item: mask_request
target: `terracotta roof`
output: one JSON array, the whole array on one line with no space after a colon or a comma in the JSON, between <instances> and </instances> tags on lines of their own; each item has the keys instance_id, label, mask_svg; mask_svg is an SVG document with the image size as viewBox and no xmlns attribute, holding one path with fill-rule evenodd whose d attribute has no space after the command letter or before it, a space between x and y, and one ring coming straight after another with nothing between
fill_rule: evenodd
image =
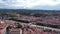
<instances>
[{"instance_id":1,"label":"terracotta roof","mask_svg":"<svg viewBox=\"0 0 60 34\"><path fill-rule=\"evenodd\" d=\"M9 30L12 32L17 32L21 30L17 28L15 29L13 28Z\"/></svg>"}]
</instances>

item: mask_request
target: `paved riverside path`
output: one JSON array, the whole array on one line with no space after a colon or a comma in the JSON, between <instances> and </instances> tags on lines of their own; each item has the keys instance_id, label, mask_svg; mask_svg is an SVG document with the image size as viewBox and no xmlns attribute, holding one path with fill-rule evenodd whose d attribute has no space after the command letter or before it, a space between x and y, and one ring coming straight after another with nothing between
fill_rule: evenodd
<instances>
[{"instance_id":1,"label":"paved riverside path","mask_svg":"<svg viewBox=\"0 0 60 34\"><path fill-rule=\"evenodd\" d=\"M57 31L60 31L60 29L54 28L43 26L34 25L30 25L30 26L37 27L45 29L49 29Z\"/></svg>"}]
</instances>

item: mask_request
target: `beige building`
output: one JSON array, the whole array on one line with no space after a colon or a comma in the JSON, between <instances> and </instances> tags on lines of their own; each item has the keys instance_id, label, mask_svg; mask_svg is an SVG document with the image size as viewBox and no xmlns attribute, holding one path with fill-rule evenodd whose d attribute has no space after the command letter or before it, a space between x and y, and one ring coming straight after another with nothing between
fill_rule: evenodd
<instances>
[{"instance_id":1,"label":"beige building","mask_svg":"<svg viewBox=\"0 0 60 34\"><path fill-rule=\"evenodd\" d=\"M0 34L5 34L6 32L7 25L5 24L1 24L0 22Z\"/></svg>"},{"instance_id":2,"label":"beige building","mask_svg":"<svg viewBox=\"0 0 60 34\"><path fill-rule=\"evenodd\" d=\"M10 28L9 34L22 34L22 30L17 28L16 29L12 28L11 30Z\"/></svg>"}]
</instances>

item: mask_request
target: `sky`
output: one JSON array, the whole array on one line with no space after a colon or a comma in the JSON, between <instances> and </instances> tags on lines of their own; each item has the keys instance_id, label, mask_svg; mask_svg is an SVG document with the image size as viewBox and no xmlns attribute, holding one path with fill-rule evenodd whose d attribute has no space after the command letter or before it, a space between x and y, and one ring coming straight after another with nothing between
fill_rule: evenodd
<instances>
[{"instance_id":1,"label":"sky","mask_svg":"<svg viewBox=\"0 0 60 34\"><path fill-rule=\"evenodd\" d=\"M34 9L47 10L60 10L60 0L0 0L0 9Z\"/></svg>"}]
</instances>

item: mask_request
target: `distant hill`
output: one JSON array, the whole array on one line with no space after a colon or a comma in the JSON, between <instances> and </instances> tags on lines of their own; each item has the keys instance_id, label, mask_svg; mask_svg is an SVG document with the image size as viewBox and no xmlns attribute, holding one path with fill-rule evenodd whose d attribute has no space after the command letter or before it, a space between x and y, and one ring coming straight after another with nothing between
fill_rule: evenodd
<instances>
[{"instance_id":1,"label":"distant hill","mask_svg":"<svg viewBox=\"0 0 60 34\"><path fill-rule=\"evenodd\" d=\"M23 9L0 9L0 11L11 11L22 12L20 11L25 12L60 12L60 10L35 10Z\"/></svg>"}]
</instances>

